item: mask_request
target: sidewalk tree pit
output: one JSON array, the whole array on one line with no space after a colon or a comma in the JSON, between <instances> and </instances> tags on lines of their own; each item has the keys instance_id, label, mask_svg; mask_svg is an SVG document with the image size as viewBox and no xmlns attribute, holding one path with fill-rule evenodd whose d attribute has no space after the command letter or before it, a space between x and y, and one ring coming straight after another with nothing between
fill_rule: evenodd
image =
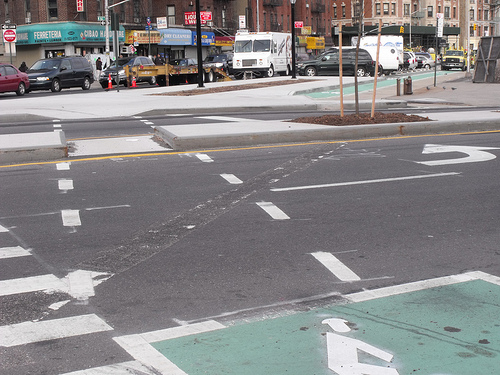
<instances>
[{"instance_id":1,"label":"sidewalk tree pit","mask_svg":"<svg viewBox=\"0 0 500 375\"><path fill-rule=\"evenodd\" d=\"M289 121L292 122L305 123L323 125L339 126L352 125L372 124L395 123L430 121L429 117L423 117L416 115L408 115L404 113L391 113L375 112L373 119L370 113L360 113L359 115L355 114L346 115L342 117L339 115L325 115L316 117L302 117Z\"/></svg>"}]
</instances>

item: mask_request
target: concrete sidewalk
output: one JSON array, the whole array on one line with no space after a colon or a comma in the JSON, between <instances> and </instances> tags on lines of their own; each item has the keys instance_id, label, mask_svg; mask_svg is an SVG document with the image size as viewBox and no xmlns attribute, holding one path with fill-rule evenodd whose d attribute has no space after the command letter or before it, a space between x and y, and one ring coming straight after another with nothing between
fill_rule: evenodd
<instances>
[{"instance_id":1,"label":"concrete sidewalk","mask_svg":"<svg viewBox=\"0 0 500 375\"><path fill-rule=\"evenodd\" d=\"M174 149L182 150L270 143L301 142L415 134L430 134L439 132L493 130L500 129L500 113L495 111L471 112L457 112L452 108L465 106L480 107L499 107L500 85L488 84L474 84L461 72L440 73L435 87L433 75L428 72L413 79L413 95L396 96L396 81L394 76L380 78L377 87L376 108L408 108L408 113L417 108L428 108L429 122L398 124L364 125L336 127L274 121L226 123L203 125L157 127L154 132ZM195 85L131 89L104 91L77 92L66 95L38 95L31 93L25 97L12 100L5 97L0 100L0 124L61 120L100 120L119 117L142 116L161 116L166 114L189 113L237 114L252 111L340 111L340 98L335 92L339 87L339 77L299 77L294 83L285 85L270 85L266 87L190 96L170 96L169 93L188 90L204 90L208 88L290 80L290 76L273 78L211 83L200 89ZM358 80L364 88L359 94L360 109L365 112L370 110L373 97L373 78L362 78ZM353 77L346 77L343 82L345 87L344 104L346 111L353 108L354 98L352 93ZM7 145L0 140L0 152ZM399 76L401 82L408 76L404 74ZM432 113L437 107L442 111ZM442 108L449 108L445 114Z\"/></svg>"}]
</instances>

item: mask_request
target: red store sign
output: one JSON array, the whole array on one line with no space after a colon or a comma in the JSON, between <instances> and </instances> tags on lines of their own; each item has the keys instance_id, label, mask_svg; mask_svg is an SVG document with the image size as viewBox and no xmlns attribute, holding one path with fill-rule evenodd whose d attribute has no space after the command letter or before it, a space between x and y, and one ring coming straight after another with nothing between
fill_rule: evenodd
<instances>
[{"instance_id":1,"label":"red store sign","mask_svg":"<svg viewBox=\"0 0 500 375\"><path fill-rule=\"evenodd\" d=\"M82 0L76 0L77 8L77 12L84 12L84 1Z\"/></svg>"},{"instance_id":2,"label":"red store sign","mask_svg":"<svg viewBox=\"0 0 500 375\"><path fill-rule=\"evenodd\" d=\"M196 25L196 12L186 12L184 13L185 19L185 25ZM201 11L200 14L201 24L206 24L207 22L208 21L212 21L212 12L206 11Z\"/></svg>"}]
</instances>

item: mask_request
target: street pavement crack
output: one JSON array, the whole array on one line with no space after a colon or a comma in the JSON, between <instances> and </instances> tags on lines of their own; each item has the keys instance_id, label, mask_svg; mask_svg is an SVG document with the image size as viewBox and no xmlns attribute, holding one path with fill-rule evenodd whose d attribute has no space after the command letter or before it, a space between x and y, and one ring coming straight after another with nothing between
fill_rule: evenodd
<instances>
[{"instance_id":1,"label":"street pavement crack","mask_svg":"<svg viewBox=\"0 0 500 375\"><path fill-rule=\"evenodd\" d=\"M280 165L266 171L242 183L236 188L216 196L201 203L168 221L148 228L137 233L131 238L125 241L119 246L103 249L93 258L76 265L75 269L90 269L100 271L111 272L115 274L126 271L159 253L166 250L190 234L215 220L255 194L262 189L269 189L270 185L295 173L306 169L327 154L331 153L331 144L316 145L310 150Z\"/></svg>"}]
</instances>

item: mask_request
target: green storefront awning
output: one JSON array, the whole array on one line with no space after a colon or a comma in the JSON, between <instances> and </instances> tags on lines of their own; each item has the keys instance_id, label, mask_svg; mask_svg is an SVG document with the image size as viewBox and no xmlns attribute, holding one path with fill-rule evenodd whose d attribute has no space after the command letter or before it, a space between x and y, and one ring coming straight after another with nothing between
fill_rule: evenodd
<instances>
[{"instance_id":1,"label":"green storefront awning","mask_svg":"<svg viewBox=\"0 0 500 375\"><path fill-rule=\"evenodd\" d=\"M87 42L92 43L98 42L105 43L105 26L95 23L73 22L56 22L52 23L44 23L28 25L22 25L17 27L17 45L28 45L54 43L83 43ZM125 42L125 29L121 26L118 32L119 42ZM109 40L113 40L113 33L110 29L109 36Z\"/></svg>"}]
</instances>

